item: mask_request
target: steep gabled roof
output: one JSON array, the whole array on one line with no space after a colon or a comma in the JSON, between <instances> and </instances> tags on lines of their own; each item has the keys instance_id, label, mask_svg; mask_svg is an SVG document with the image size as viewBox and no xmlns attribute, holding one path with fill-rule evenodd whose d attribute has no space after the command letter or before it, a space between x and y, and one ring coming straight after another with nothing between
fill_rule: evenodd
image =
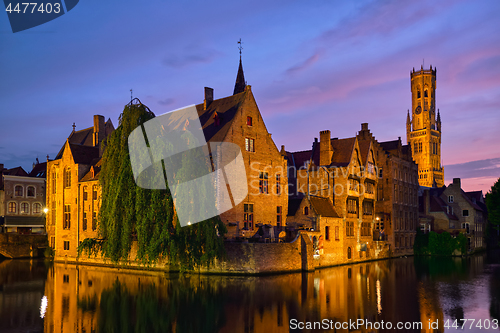
<instances>
[{"instance_id":1,"label":"steep gabled roof","mask_svg":"<svg viewBox=\"0 0 500 333\"><path fill-rule=\"evenodd\" d=\"M89 181L98 180L99 178L99 174L101 169L102 163L102 158L97 160L92 161L96 163L92 165L90 169L80 181L82 182Z\"/></svg>"},{"instance_id":2,"label":"steep gabled roof","mask_svg":"<svg viewBox=\"0 0 500 333\"><path fill-rule=\"evenodd\" d=\"M371 145L371 140L358 140L358 145L360 150L360 154L362 165L366 166L367 164L369 154Z\"/></svg>"},{"instance_id":3,"label":"steep gabled roof","mask_svg":"<svg viewBox=\"0 0 500 333\"><path fill-rule=\"evenodd\" d=\"M46 178L47 162L42 162L44 163L36 163L33 168L27 176L34 177Z\"/></svg>"},{"instance_id":4,"label":"steep gabled roof","mask_svg":"<svg viewBox=\"0 0 500 333\"><path fill-rule=\"evenodd\" d=\"M85 146L77 144L73 144L69 143L70 150L75 164L81 164L92 165L94 160L99 159L99 148L91 146Z\"/></svg>"},{"instance_id":5,"label":"steep gabled roof","mask_svg":"<svg viewBox=\"0 0 500 333\"><path fill-rule=\"evenodd\" d=\"M312 152L312 150L307 150L305 151L291 152L287 152L286 151L288 160L290 163L290 165L293 165L298 169L304 166L305 166L306 162L310 160Z\"/></svg>"},{"instance_id":6,"label":"steep gabled roof","mask_svg":"<svg viewBox=\"0 0 500 333\"><path fill-rule=\"evenodd\" d=\"M28 176L28 175L24 169L20 166L17 167L5 170L3 172L4 175L19 176Z\"/></svg>"},{"instance_id":7,"label":"steep gabled roof","mask_svg":"<svg viewBox=\"0 0 500 333\"><path fill-rule=\"evenodd\" d=\"M356 141L356 136L351 138L341 139L332 139L331 142L333 149L332 166L344 167L349 165L351 161L352 155Z\"/></svg>"},{"instance_id":8,"label":"steep gabled roof","mask_svg":"<svg viewBox=\"0 0 500 333\"><path fill-rule=\"evenodd\" d=\"M313 196L310 197L310 202L317 215L319 215L325 217L339 217L330 199L328 198Z\"/></svg>"},{"instance_id":9,"label":"steep gabled roof","mask_svg":"<svg viewBox=\"0 0 500 333\"><path fill-rule=\"evenodd\" d=\"M400 140L391 140L393 141L389 141L381 142L379 143L382 148L387 152L389 153L390 152L397 151L399 147Z\"/></svg>"},{"instance_id":10,"label":"steep gabled roof","mask_svg":"<svg viewBox=\"0 0 500 333\"><path fill-rule=\"evenodd\" d=\"M77 131L72 131L67 140L71 144L75 144L89 146L93 146L93 139L92 135L93 131L93 127L88 128ZM64 152L65 144L64 144L54 159L61 159Z\"/></svg>"},{"instance_id":11,"label":"steep gabled roof","mask_svg":"<svg viewBox=\"0 0 500 333\"><path fill-rule=\"evenodd\" d=\"M202 128L207 142L222 142L231 127L236 114L240 107L242 105L248 91L246 91L241 93L212 101L205 111L204 108L204 104L195 105L197 110Z\"/></svg>"}]
</instances>

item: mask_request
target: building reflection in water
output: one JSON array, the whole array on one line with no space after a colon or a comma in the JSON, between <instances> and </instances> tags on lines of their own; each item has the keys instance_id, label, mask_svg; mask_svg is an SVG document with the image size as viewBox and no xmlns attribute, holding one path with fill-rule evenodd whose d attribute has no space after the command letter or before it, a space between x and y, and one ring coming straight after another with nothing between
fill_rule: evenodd
<instances>
[{"instance_id":1,"label":"building reflection in water","mask_svg":"<svg viewBox=\"0 0 500 333\"><path fill-rule=\"evenodd\" d=\"M240 276L204 276L117 269L94 266L81 266L46 263L42 261L0 261L0 332L30 331L35 332L137 332L291 332L291 323L323 322L333 326L361 320L377 323L422 323L422 328L405 328L404 332L445 332L444 321L449 320L474 318L491 320L500 316L500 265L496 262L486 262L485 256L480 255L461 259L413 258L387 260L325 269L312 272L258 277ZM396 330L361 326L354 329L349 326L336 332L388 332ZM322 332L328 329L305 329L301 331ZM431 328L428 323L437 321L439 325Z\"/></svg>"}]
</instances>

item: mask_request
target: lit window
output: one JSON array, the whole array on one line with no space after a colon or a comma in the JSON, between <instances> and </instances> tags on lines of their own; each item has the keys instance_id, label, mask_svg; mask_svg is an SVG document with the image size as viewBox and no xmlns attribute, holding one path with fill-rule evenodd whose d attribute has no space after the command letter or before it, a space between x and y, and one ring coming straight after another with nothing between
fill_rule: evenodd
<instances>
[{"instance_id":1,"label":"lit window","mask_svg":"<svg viewBox=\"0 0 500 333\"><path fill-rule=\"evenodd\" d=\"M266 172L260 172L259 175L259 192L264 194L268 194L268 173Z\"/></svg>"},{"instance_id":2,"label":"lit window","mask_svg":"<svg viewBox=\"0 0 500 333\"><path fill-rule=\"evenodd\" d=\"M244 204L244 228L251 229L253 229L253 204Z\"/></svg>"},{"instance_id":3,"label":"lit window","mask_svg":"<svg viewBox=\"0 0 500 333\"><path fill-rule=\"evenodd\" d=\"M255 152L255 148L254 143L255 140L251 138L245 138L245 150L249 152Z\"/></svg>"},{"instance_id":4,"label":"lit window","mask_svg":"<svg viewBox=\"0 0 500 333\"><path fill-rule=\"evenodd\" d=\"M16 213L17 211L17 206L16 202L9 202L8 207L8 212L11 213Z\"/></svg>"},{"instance_id":5,"label":"lit window","mask_svg":"<svg viewBox=\"0 0 500 333\"><path fill-rule=\"evenodd\" d=\"M21 203L20 210L20 212L24 214L28 214L29 212L29 204L27 203Z\"/></svg>"},{"instance_id":6,"label":"lit window","mask_svg":"<svg viewBox=\"0 0 500 333\"><path fill-rule=\"evenodd\" d=\"M33 213L36 214L40 214L41 212L42 205L39 203L34 203L33 206Z\"/></svg>"},{"instance_id":7,"label":"lit window","mask_svg":"<svg viewBox=\"0 0 500 333\"><path fill-rule=\"evenodd\" d=\"M18 185L19 186L15 186L15 196L23 196L23 187Z\"/></svg>"},{"instance_id":8,"label":"lit window","mask_svg":"<svg viewBox=\"0 0 500 333\"><path fill-rule=\"evenodd\" d=\"M70 228L71 220L71 205L65 205L64 208L64 214L63 229L68 229Z\"/></svg>"}]
</instances>

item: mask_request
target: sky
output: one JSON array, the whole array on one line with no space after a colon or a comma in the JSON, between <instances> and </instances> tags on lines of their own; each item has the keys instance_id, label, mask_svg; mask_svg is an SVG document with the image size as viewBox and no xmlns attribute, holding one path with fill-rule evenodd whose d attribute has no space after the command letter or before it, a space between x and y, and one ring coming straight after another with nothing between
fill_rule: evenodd
<instances>
[{"instance_id":1,"label":"sky","mask_svg":"<svg viewBox=\"0 0 500 333\"><path fill-rule=\"evenodd\" d=\"M500 1L438 1L265 1L239 2L235 1L85 0L55 20L24 31L13 33L6 13L0 15L0 160L8 168L21 166L29 172L35 159L54 158L75 125L77 130L92 126L94 113L103 115L117 126L119 116L130 99L131 93L158 115L185 106L203 102L205 86L214 88L214 98L232 95L239 62L238 39L243 41L242 59L246 82L250 85L269 132L278 148L284 145L288 151L308 150L321 130L330 129L333 137L353 137L365 122L379 142L401 138L406 145L406 115L411 106L410 71L422 66L437 68L436 108L440 110L442 122L442 163L445 168L445 185L460 176L465 191L482 190L485 194L500 175Z\"/></svg>"}]
</instances>

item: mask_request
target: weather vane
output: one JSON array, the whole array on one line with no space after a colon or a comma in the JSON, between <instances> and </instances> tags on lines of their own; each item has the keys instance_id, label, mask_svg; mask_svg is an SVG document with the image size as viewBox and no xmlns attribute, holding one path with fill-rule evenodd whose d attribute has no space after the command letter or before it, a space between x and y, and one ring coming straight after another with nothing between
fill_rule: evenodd
<instances>
[{"instance_id":1,"label":"weather vane","mask_svg":"<svg viewBox=\"0 0 500 333\"><path fill-rule=\"evenodd\" d=\"M241 37L237 43L239 44L238 49L239 49L240 57L241 59L242 49L243 49L242 44Z\"/></svg>"}]
</instances>

